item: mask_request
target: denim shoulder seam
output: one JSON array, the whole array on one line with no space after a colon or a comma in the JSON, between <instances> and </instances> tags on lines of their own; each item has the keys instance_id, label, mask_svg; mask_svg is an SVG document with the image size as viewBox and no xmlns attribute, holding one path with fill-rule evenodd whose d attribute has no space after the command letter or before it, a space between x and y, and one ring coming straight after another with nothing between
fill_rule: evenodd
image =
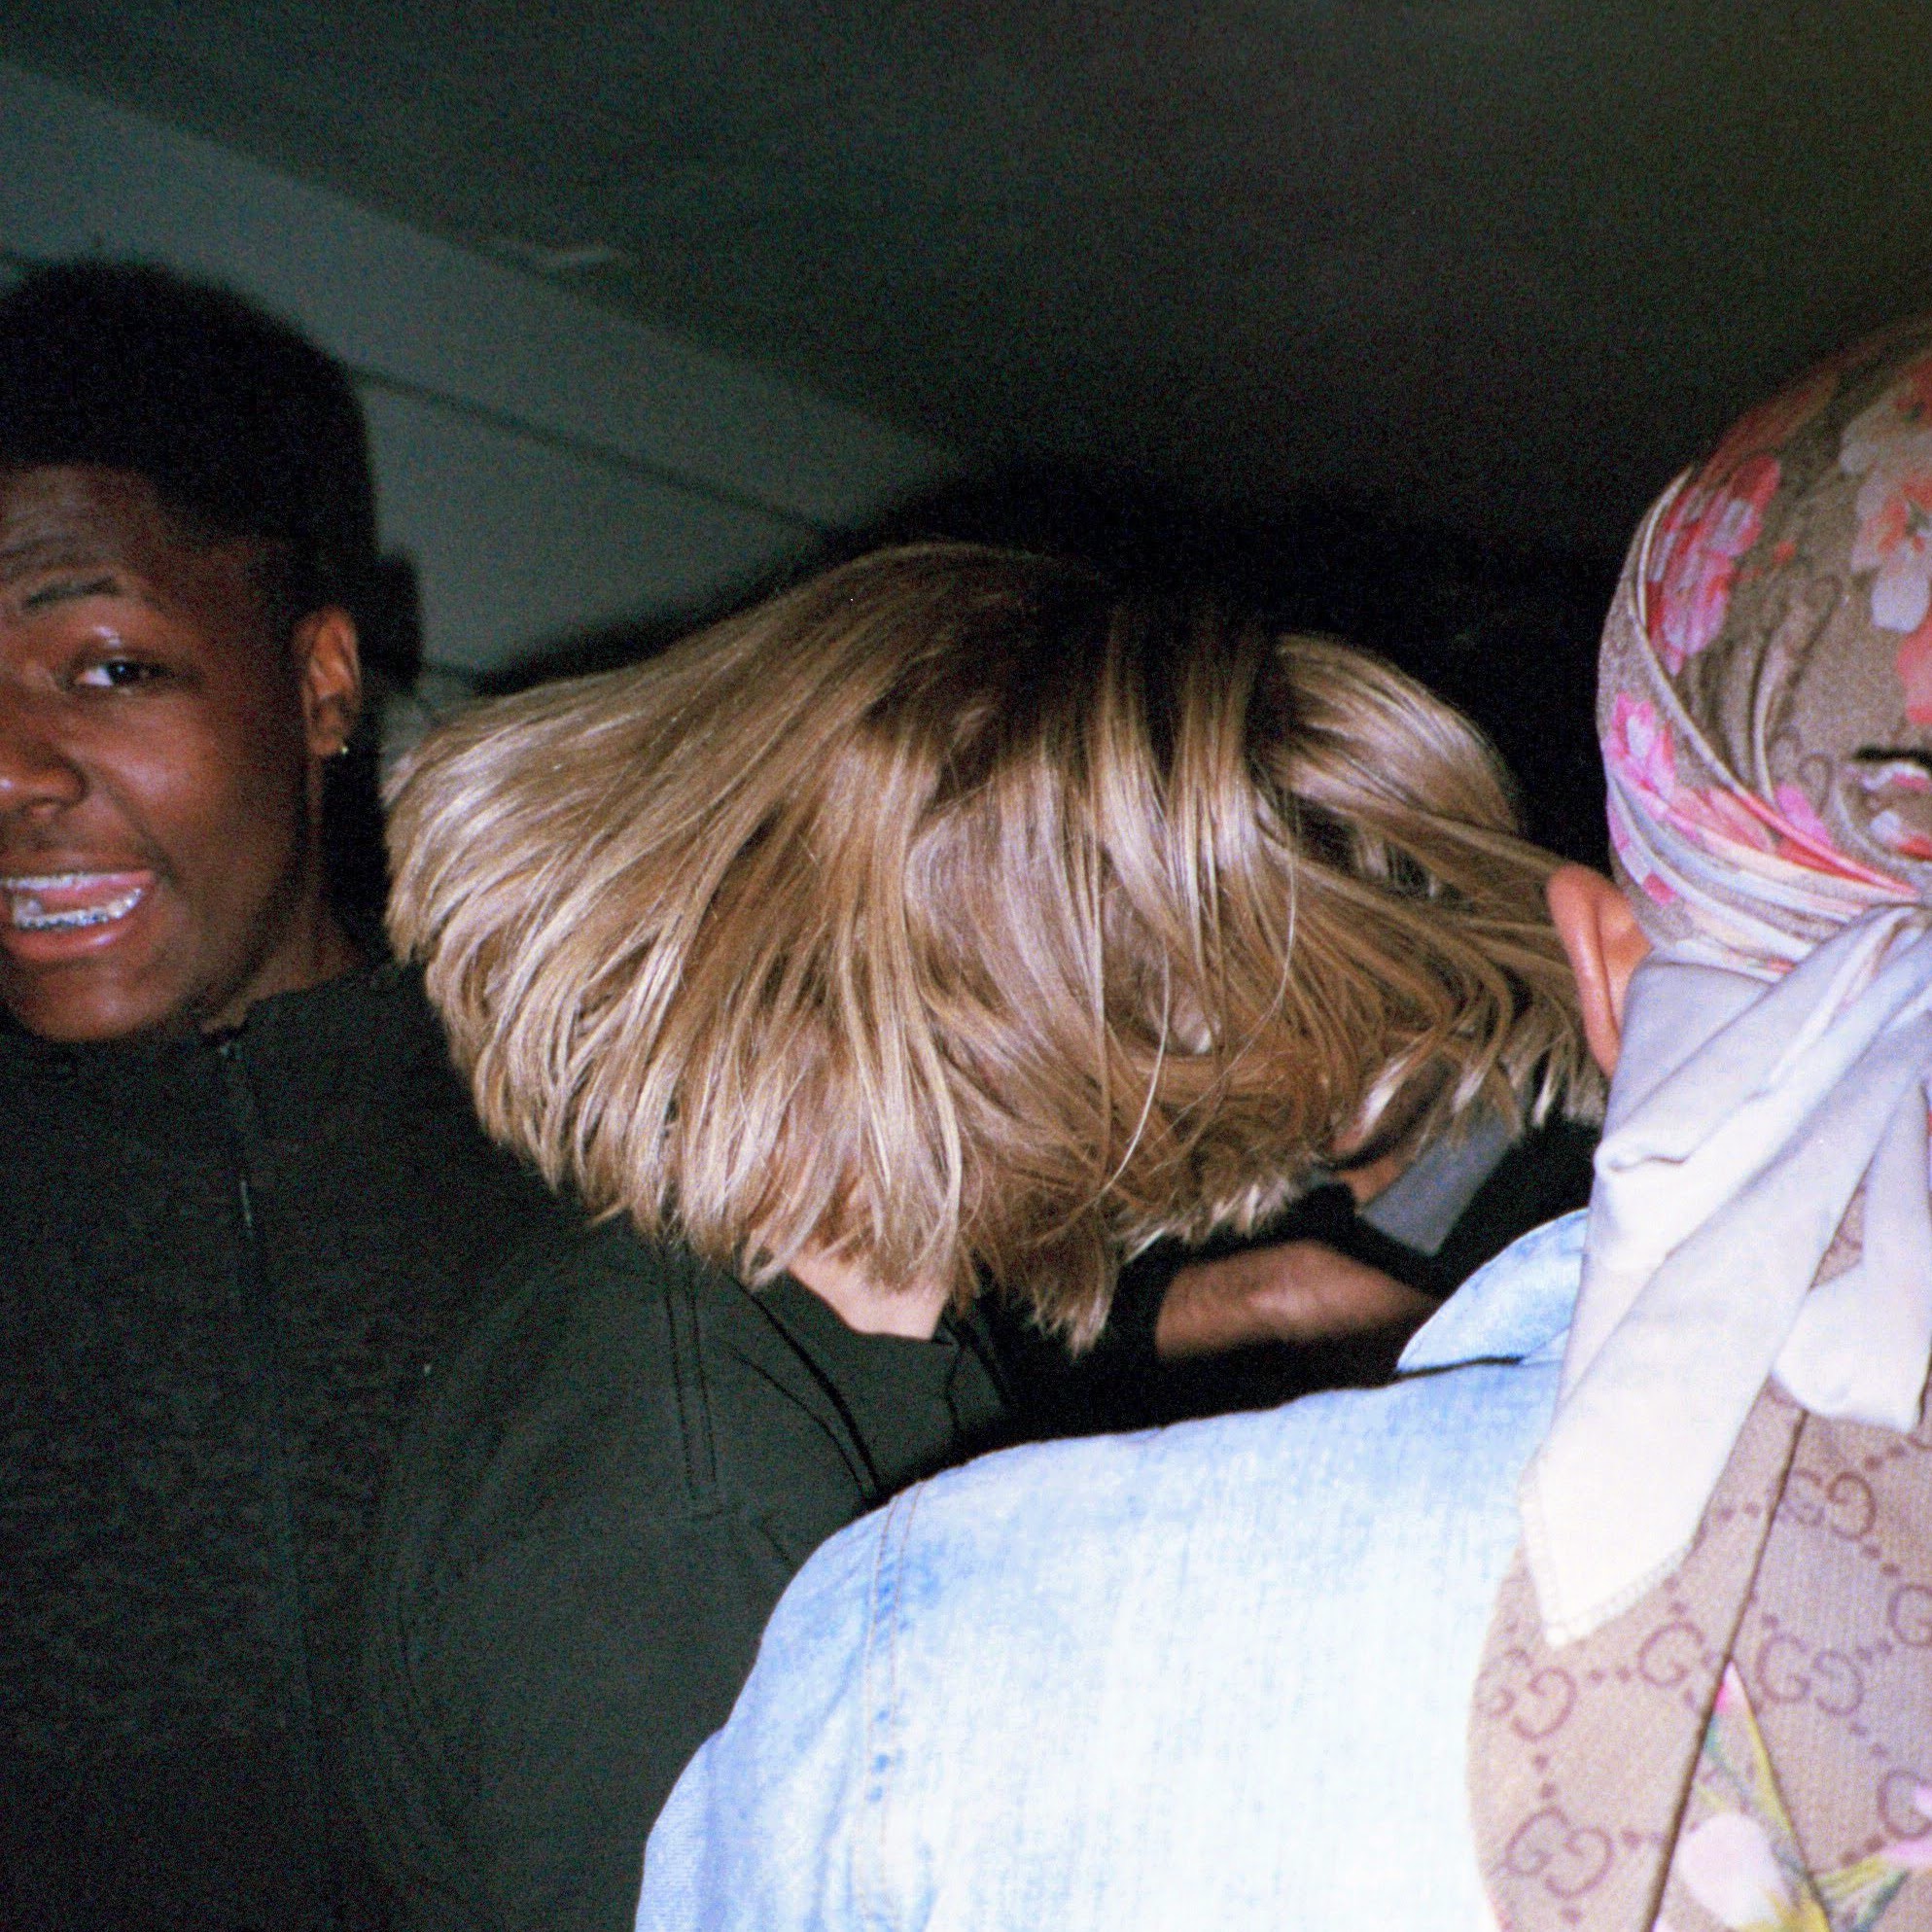
<instances>
[{"instance_id":1,"label":"denim shoulder seam","mask_svg":"<svg viewBox=\"0 0 1932 1932\"><path fill-rule=\"evenodd\" d=\"M852 1887L858 1926L887 1928L894 1923L887 1875L889 1840L892 1822L891 1786L899 1769L900 1746L897 1738L900 1591L905 1552L925 1484L902 1493L887 1507L878 1523L863 1638L862 1691L865 1700L861 1817L854 1823Z\"/></svg>"}]
</instances>

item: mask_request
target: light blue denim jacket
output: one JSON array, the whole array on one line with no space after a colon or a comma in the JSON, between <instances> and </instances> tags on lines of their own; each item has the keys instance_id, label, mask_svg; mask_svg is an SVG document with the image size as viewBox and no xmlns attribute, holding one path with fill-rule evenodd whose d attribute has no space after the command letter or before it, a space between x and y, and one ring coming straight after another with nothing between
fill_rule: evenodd
<instances>
[{"instance_id":1,"label":"light blue denim jacket","mask_svg":"<svg viewBox=\"0 0 1932 1932\"><path fill-rule=\"evenodd\" d=\"M1518 1539L1514 1483L1547 1424L1579 1269L1583 1217L1575 1214L1526 1237L1459 1290L1411 1343L1395 1385L1143 1434L1047 1444L992 1457L914 1489L826 1544L787 1591L732 1719L689 1766L649 1844L639 1924L644 1932L901 1928L953 1932L1468 1932L1490 1924L1470 1844L1463 1783L1466 1718L1493 1598Z\"/></svg>"}]
</instances>

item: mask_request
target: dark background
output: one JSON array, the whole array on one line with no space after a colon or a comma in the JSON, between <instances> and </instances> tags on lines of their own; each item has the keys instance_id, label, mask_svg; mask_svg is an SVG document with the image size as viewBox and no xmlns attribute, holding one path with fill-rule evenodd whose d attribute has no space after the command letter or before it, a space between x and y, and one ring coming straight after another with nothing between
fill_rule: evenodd
<instances>
[{"instance_id":1,"label":"dark background","mask_svg":"<svg viewBox=\"0 0 1932 1932\"><path fill-rule=\"evenodd\" d=\"M1926 301L1932 279L1932 135L1923 0L481 0L462 8L407 9L376 0L0 0L0 49L8 57L534 274L580 299L857 407L939 448L966 482L901 522L1050 543L1233 577L1283 619L1332 629L1388 651L1474 710L1519 768L1538 833L1579 857L1600 851L1587 720L1590 649L1619 553L1644 504L1738 412L1823 353ZM551 663L599 661L616 643L609 634L553 650Z\"/></svg>"}]
</instances>

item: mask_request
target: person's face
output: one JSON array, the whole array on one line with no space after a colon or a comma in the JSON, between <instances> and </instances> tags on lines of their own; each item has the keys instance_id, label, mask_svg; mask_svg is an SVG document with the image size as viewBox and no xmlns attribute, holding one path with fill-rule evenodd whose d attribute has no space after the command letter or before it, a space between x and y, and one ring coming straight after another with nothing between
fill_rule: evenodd
<instances>
[{"instance_id":1,"label":"person's face","mask_svg":"<svg viewBox=\"0 0 1932 1932\"><path fill-rule=\"evenodd\" d=\"M195 544L178 528L143 478L87 466L0 471L0 1000L18 1024L48 1038L75 1041L233 1025L255 999L315 983L347 964L346 943L322 904L317 832L322 763L354 723L357 684L354 627L339 610L306 615L289 640L271 636L250 543Z\"/></svg>"}]
</instances>

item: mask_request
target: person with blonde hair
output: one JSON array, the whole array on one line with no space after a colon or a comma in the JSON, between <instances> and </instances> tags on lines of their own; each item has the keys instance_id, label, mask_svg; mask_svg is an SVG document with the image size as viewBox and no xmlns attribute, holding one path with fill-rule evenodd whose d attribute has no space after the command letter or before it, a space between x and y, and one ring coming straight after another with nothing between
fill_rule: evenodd
<instances>
[{"instance_id":1,"label":"person with blonde hair","mask_svg":"<svg viewBox=\"0 0 1932 1932\"><path fill-rule=\"evenodd\" d=\"M1613 1076L1590 1210L1535 1231L1472 1281L1412 1340L1394 1385L1142 1437L1019 1451L916 1488L824 1548L778 1607L745 1697L675 1791L648 1849L639 1928L917 1927L974 1932L1300 1928L1300 1932L1924 1932L1932 1923L1932 1211L1926 1155L1932 1053L1932 321L1844 354L1745 418L1658 503L1637 532L1603 637L1598 707L1618 881L1569 865L1548 885L1596 1056Z\"/></svg>"},{"instance_id":2,"label":"person with blonde hair","mask_svg":"<svg viewBox=\"0 0 1932 1932\"><path fill-rule=\"evenodd\" d=\"M1321 639L1276 636L1198 596L1126 594L1087 568L998 549L934 544L862 556L635 667L483 705L441 728L394 781L392 938L419 964L488 1130L602 1219L576 1253L513 1258L500 1311L439 1379L395 1486L372 1618L368 1751L396 1888L416 1923L595 1925L628 1914L645 1830L688 1754L725 1714L785 1579L826 1534L993 1428L1001 1403L971 1306L989 1281L1077 1348L1101 1327L1119 1262L1158 1237L1251 1227L1338 1159L1379 1164L1473 1117L1536 1118L1584 1085L1573 995L1540 895L1552 861L1518 839L1501 771L1470 726L1388 665Z\"/></svg>"}]
</instances>

